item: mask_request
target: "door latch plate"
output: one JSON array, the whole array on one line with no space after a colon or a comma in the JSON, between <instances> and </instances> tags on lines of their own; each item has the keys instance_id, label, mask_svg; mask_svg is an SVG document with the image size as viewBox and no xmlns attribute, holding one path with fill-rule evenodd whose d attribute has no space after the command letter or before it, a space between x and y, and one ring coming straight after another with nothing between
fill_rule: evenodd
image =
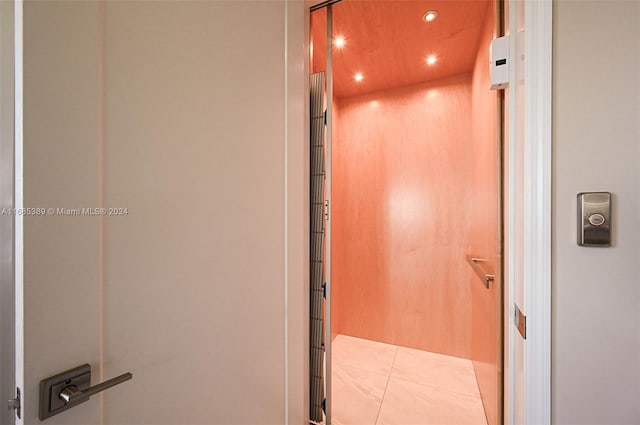
<instances>
[{"instance_id":1,"label":"door latch plate","mask_svg":"<svg viewBox=\"0 0 640 425\"><path fill-rule=\"evenodd\" d=\"M515 309L515 315L514 319L515 325L516 327L523 339L526 339L526 316L522 313L517 304L514 305Z\"/></svg>"},{"instance_id":2,"label":"door latch plate","mask_svg":"<svg viewBox=\"0 0 640 425\"><path fill-rule=\"evenodd\" d=\"M15 410L16 415L18 419L21 419L22 415L21 414L22 410L21 401L21 391L19 387L17 387L16 390L16 397L8 400L8 408L11 409Z\"/></svg>"}]
</instances>

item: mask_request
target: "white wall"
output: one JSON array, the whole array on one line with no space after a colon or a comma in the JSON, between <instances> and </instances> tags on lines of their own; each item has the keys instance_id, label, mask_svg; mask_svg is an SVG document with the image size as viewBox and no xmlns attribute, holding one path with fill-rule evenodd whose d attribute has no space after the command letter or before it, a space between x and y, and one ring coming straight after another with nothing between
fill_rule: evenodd
<instances>
[{"instance_id":1,"label":"white wall","mask_svg":"<svg viewBox=\"0 0 640 425\"><path fill-rule=\"evenodd\" d=\"M25 221L25 424L37 423L38 380L89 361L94 369L93 383L127 371L133 372L134 379L46 422L53 424L213 424L302 423L306 416L305 323L308 301L305 261L308 256L306 150L304 10L302 2L263 1L165 2L52 2L25 3L25 205L31 207L128 207L127 217L28 217Z\"/></svg>"},{"instance_id":2,"label":"white wall","mask_svg":"<svg viewBox=\"0 0 640 425\"><path fill-rule=\"evenodd\" d=\"M554 424L623 424L640 423L640 255L640 1L606 1L598 2L561 0L554 3L554 55L553 206L552 417ZM576 194L582 191L610 191L613 195L613 243L611 248L589 248L576 246Z\"/></svg>"}]
</instances>

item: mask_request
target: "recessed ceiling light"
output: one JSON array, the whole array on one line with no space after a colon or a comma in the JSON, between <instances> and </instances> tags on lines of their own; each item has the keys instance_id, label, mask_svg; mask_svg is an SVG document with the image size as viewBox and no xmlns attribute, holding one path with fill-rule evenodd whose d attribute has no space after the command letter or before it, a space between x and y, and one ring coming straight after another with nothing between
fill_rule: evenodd
<instances>
[{"instance_id":1,"label":"recessed ceiling light","mask_svg":"<svg viewBox=\"0 0 640 425\"><path fill-rule=\"evenodd\" d=\"M434 65L437 61L437 57L435 55L431 55L426 58L426 63L429 65Z\"/></svg>"},{"instance_id":2,"label":"recessed ceiling light","mask_svg":"<svg viewBox=\"0 0 640 425\"><path fill-rule=\"evenodd\" d=\"M337 36L334 41L334 45L338 48L341 48L345 46L345 38L342 36Z\"/></svg>"},{"instance_id":3,"label":"recessed ceiling light","mask_svg":"<svg viewBox=\"0 0 640 425\"><path fill-rule=\"evenodd\" d=\"M359 82L363 80L363 78L364 78L362 73L356 73L354 76L355 81Z\"/></svg>"},{"instance_id":4,"label":"recessed ceiling light","mask_svg":"<svg viewBox=\"0 0 640 425\"><path fill-rule=\"evenodd\" d=\"M427 11L423 16L423 20L426 22L431 22L435 20L437 16L437 12L433 11Z\"/></svg>"}]
</instances>

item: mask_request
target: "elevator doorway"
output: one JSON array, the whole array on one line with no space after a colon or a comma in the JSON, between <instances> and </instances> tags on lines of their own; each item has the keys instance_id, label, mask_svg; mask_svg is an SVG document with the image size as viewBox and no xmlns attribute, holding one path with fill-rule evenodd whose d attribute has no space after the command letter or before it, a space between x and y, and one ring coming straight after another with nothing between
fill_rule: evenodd
<instances>
[{"instance_id":1,"label":"elevator doorway","mask_svg":"<svg viewBox=\"0 0 640 425\"><path fill-rule=\"evenodd\" d=\"M327 298L323 308L327 422L353 423L502 423L502 298L501 93L489 90L489 42L500 33L500 5L492 1L432 3L344 0L311 13L311 71L327 74L324 87L326 180L324 195L324 278ZM459 403L470 400L468 412Z\"/></svg>"}]
</instances>

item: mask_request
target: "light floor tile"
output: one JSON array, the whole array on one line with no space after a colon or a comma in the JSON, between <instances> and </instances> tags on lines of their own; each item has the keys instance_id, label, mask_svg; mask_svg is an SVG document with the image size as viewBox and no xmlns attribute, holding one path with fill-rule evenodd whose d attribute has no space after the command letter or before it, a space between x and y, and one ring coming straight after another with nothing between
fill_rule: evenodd
<instances>
[{"instance_id":1,"label":"light floor tile","mask_svg":"<svg viewBox=\"0 0 640 425\"><path fill-rule=\"evenodd\" d=\"M397 346L344 335L337 335L332 342L332 364L339 364L350 367L354 367L378 374L389 374L398 348Z\"/></svg>"},{"instance_id":2,"label":"light floor tile","mask_svg":"<svg viewBox=\"0 0 640 425\"><path fill-rule=\"evenodd\" d=\"M361 369L334 363L332 367L332 422L337 425L375 425L377 416L388 380L388 374L380 374Z\"/></svg>"},{"instance_id":3,"label":"light floor tile","mask_svg":"<svg viewBox=\"0 0 640 425\"><path fill-rule=\"evenodd\" d=\"M479 398L480 396L472 364L470 360L403 347L399 347L393 366L392 376L412 382L431 386L444 391L452 391Z\"/></svg>"},{"instance_id":4,"label":"light floor tile","mask_svg":"<svg viewBox=\"0 0 640 425\"><path fill-rule=\"evenodd\" d=\"M391 345L339 334L332 342L332 423L336 425L466 425L486 425L485 415L476 382L472 364L470 360Z\"/></svg>"},{"instance_id":5,"label":"light floor tile","mask_svg":"<svg viewBox=\"0 0 640 425\"><path fill-rule=\"evenodd\" d=\"M377 425L487 425L481 401L477 398L453 392L443 391L427 386L408 381L392 376L386 390L377 422Z\"/></svg>"}]
</instances>

